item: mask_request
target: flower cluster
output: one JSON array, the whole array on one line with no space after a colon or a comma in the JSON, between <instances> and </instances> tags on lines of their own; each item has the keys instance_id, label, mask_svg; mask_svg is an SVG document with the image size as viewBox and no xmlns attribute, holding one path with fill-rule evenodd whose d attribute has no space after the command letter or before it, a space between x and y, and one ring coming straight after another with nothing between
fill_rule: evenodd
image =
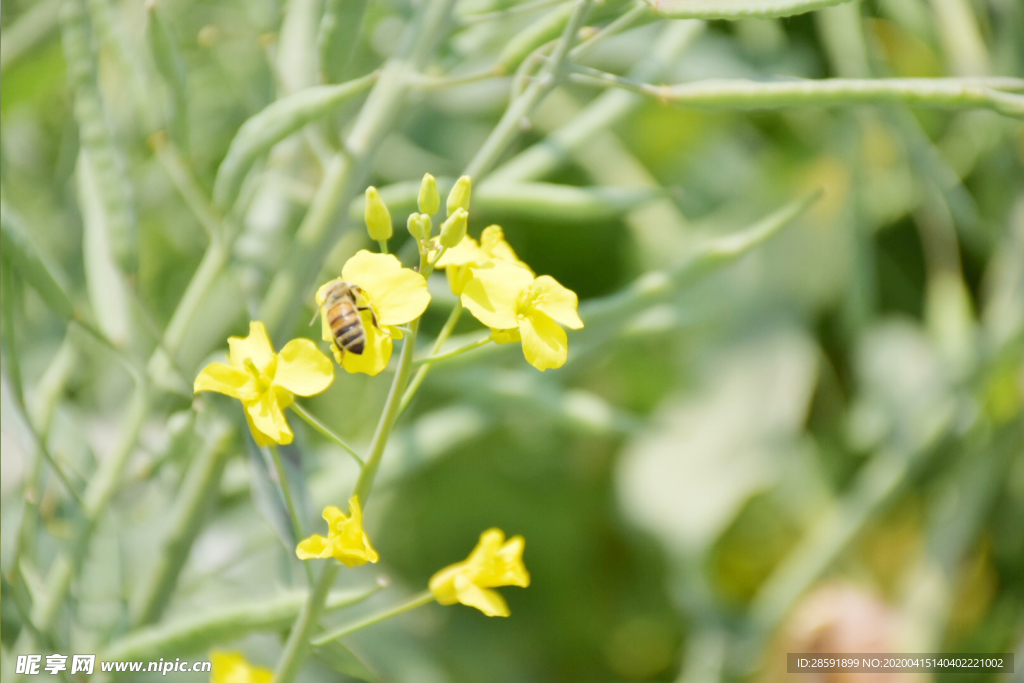
<instances>
[{"instance_id":1,"label":"flower cluster","mask_svg":"<svg viewBox=\"0 0 1024 683\"><path fill-rule=\"evenodd\" d=\"M365 217L368 232L381 251L359 250L345 263L339 277L321 285L314 298L321 320L321 334L335 360L346 372L378 375L389 366L396 338L414 344L420 318L432 300L426 282L435 269L444 269L451 289L461 302L435 344L435 350L445 342L463 307L491 331L479 342L520 343L527 361L541 371L562 366L567 360L567 329L582 329L576 294L547 275L539 276L516 255L499 226L486 227L478 240L467 235L473 182L466 176L457 180L444 205L445 217L434 236L434 216L442 209L436 182L428 173L422 181L417 201L419 210L406 221L419 252L418 268L409 268L387 250L393 234L392 217L378 190L367 189ZM276 352L263 322L251 321L247 337L229 337L227 362L211 362L195 377L194 392L217 392L239 400L253 437L260 446L291 443L294 436L284 412L290 407L324 434L356 453L295 403L295 396L310 397L326 391L334 381L334 362L309 339L293 339ZM529 586L530 579L522 560L524 541L519 535L507 540L500 529L483 532L478 544L467 559L440 570L430 580L426 599L445 605L460 603L477 609L489 616L507 616L510 611L497 586ZM323 509L328 535L314 534L298 542L294 552L300 560L330 559L351 568L380 560L363 526L362 502L357 494L350 496L347 513L332 505ZM249 665L239 653L212 653L214 683L251 683L271 680L272 672ZM377 464L356 457L363 469L370 467L370 480ZM403 354L404 378L408 378L411 355ZM379 458L384 448L375 441L370 458ZM281 471L282 495L288 495ZM396 386L403 372L396 372Z\"/></svg>"}]
</instances>

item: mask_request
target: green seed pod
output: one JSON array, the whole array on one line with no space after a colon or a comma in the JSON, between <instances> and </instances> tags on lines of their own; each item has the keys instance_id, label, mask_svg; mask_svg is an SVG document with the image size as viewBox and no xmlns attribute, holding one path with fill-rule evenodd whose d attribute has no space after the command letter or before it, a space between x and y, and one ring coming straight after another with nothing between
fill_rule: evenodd
<instances>
[{"instance_id":1,"label":"green seed pod","mask_svg":"<svg viewBox=\"0 0 1024 683\"><path fill-rule=\"evenodd\" d=\"M451 215L443 224L440 231L440 243L442 247L449 248L455 247L465 236L467 231L468 217L468 213L463 207L457 207Z\"/></svg>"},{"instance_id":2,"label":"green seed pod","mask_svg":"<svg viewBox=\"0 0 1024 683\"><path fill-rule=\"evenodd\" d=\"M408 231L416 240L421 241L425 239L426 233L422 215L414 213L409 215L407 225Z\"/></svg>"},{"instance_id":3,"label":"green seed pod","mask_svg":"<svg viewBox=\"0 0 1024 683\"><path fill-rule=\"evenodd\" d=\"M365 221L371 239L379 242L389 239L393 233L393 228L390 214L376 187L371 186L366 189Z\"/></svg>"},{"instance_id":4,"label":"green seed pod","mask_svg":"<svg viewBox=\"0 0 1024 683\"><path fill-rule=\"evenodd\" d=\"M469 176L463 175L456 183L449 194L447 201L447 210L448 216L452 216L456 209L461 208L468 212L470 206L470 202L472 189L472 181Z\"/></svg>"},{"instance_id":5,"label":"green seed pod","mask_svg":"<svg viewBox=\"0 0 1024 683\"><path fill-rule=\"evenodd\" d=\"M435 214L439 210L440 202L435 177L428 173L424 175L421 184L418 197L418 208L421 213L429 216Z\"/></svg>"}]
</instances>

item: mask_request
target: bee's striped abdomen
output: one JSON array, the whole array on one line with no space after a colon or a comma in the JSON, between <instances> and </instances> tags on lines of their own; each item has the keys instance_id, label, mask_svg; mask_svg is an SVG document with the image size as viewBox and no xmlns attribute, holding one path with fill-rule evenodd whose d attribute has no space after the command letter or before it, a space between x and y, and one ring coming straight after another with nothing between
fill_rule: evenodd
<instances>
[{"instance_id":1,"label":"bee's striped abdomen","mask_svg":"<svg viewBox=\"0 0 1024 683\"><path fill-rule=\"evenodd\" d=\"M327 314L332 333L338 346L345 351L359 355L363 353L365 346L366 336L364 327L359 312L353 302L347 299L341 299L328 309Z\"/></svg>"}]
</instances>

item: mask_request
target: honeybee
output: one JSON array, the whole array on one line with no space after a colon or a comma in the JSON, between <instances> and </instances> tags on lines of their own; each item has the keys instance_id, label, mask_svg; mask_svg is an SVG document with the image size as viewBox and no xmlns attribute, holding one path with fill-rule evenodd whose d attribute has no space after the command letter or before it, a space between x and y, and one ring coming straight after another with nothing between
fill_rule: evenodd
<instances>
[{"instance_id":1,"label":"honeybee","mask_svg":"<svg viewBox=\"0 0 1024 683\"><path fill-rule=\"evenodd\" d=\"M330 327L336 345L341 350L358 355L364 353L366 341L366 332L360 312L370 310L374 326L378 326L376 316L368 306L360 306L360 301L364 299L363 291L359 286L343 281L336 281L325 293L325 299L317 313L324 315Z\"/></svg>"}]
</instances>

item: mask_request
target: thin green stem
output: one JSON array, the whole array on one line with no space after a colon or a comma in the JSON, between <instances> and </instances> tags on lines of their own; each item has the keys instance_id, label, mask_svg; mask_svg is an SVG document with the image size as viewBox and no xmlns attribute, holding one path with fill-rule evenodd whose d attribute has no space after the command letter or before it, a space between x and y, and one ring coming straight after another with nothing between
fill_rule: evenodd
<instances>
[{"instance_id":1,"label":"thin green stem","mask_svg":"<svg viewBox=\"0 0 1024 683\"><path fill-rule=\"evenodd\" d=\"M271 454L277 475L279 485L290 516L296 541L301 541L303 537L303 533L300 518L293 500L288 482L287 474L284 468L282 459L276 445L271 445L267 447Z\"/></svg>"},{"instance_id":2,"label":"thin green stem","mask_svg":"<svg viewBox=\"0 0 1024 683\"><path fill-rule=\"evenodd\" d=\"M202 528L218 492L222 474L231 452L233 430L227 421L220 421L212 429L202 449L195 457L176 497L169 527L154 565L143 582L132 616L133 625L145 625L159 621L173 593L194 541Z\"/></svg>"},{"instance_id":3,"label":"thin green stem","mask_svg":"<svg viewBox=\"0 0 1024 683\"><path fill-rule=\"evenodd\" d=\"M464 309L460 301L458 301L449 316L433 345L431 353L437 353L453 332L461 316ZM428 364L420 367L403 395L399 410L403 413L424 381L432 366Z\"/></svg>"},{"instance_id":4,"label":"thin green stem","mask_svg":"<svg viewBox=\"0 0 1024 683\"><path fill-rule=\"evenodd\" d=\"M397 370L372 442L370 450L355 487L354 494L365 508L389 437L400 411L402 397L410 379L414 349L419 325L419 318L411 323L409 333L405 336Z\"/></svg>"},{"instance_id":5,"label":"thin green stem","mask_svg":"<svg viewBox=\"0 0 1024 683\"><path fill-rule=\"evenodd\" d=\"M163 132L158 132L151 138L157 159L188 207L201 225L211 241L221 238L222 222L219 213L213 206L199 184L193 172L182 157L180 150Z\"/></svg>"},{"instance_id":6,"label":"thin green stem","mask_svg":"<svg viewBox=\"0 0 1024 683\"><path fill-rule=\"evenodd\" d=\"M339 446L344 450L362 467L364 462L355 450L350 446L339 436L309 412L300 404L296 402L291 404L292 410L298 414L304 421L321 434Z\"/></svg>"},{"instance_id":7,"label":"thin green stem","mask_svg":"<svg viewBox=\"0 0 1024 683\"><path fill-rule=\"evenodd\" d=\"M320 646L390 618L428 604L435 600L435 596L429 590L418 594L406 602L388 610L381 612L349 625L328 633L313 640L313 645Z\"/></svg>"},{"instance_id":8,"label":"thin green stem","mask_svg":"<svg viewBox=\"0 0 1024 683\"><path fill-rule=\"evenodd\" d=\"M505 19L563 3L566 0L532 0L498 10L488 12L460 15L456 20L460 26L468 26L486 22Z\"/></svg>"},{"instance_id":9,"label":"thin green stem","mask_svg":"<svg viewBox=\"0 0 1024 683\"><path fill-rule=\"evenodd\" d=\"M378 244L380 248L380 253L385 254L389 254L388 249L387 240L378 240Z\"/></svg>"},{"instance_id":10,"label":"thin green stem","mask_svg":"<svg viewBox=\"0 0 1024 683\"><path fill-rule=\"evenodd\" d=\"M641 1L632 8L586 39L570 51L569 60L575 62L588 54L598 45L605 40L626 30L645 17L651 20L655 19L651 6Z\"/></svg>"},{"instance_id":11,"label":"thin green stem","mask_svg":"<svg viewBox=\"0 0 1024 683\"><path fill-rule=\"evenodd\" d=\"M522 122L555 86L563 74L563 67L594 0L580 0L575 7L550 59L545 65L540 74L520 96L511 102L497 125L467 167L465 174L474 177L481 176L492 168L514 138L522 129Z\"/></svg>"},{"instance_id":12,"label":"thin green stem","mask_svg":"<svg viewBox=\"0 0 1024 683\"><path fill-rule=\"evenodd\" d=\"M342 566L339 562L331 560L327 562L308 597L292 628L274 676L273 683L290 683L298 673L310 648L309 635L315 627L323 608L331 587Z\"/></svg>"},{"instance_id":13,"label":"thin green stem","mask_svg":"<svg viewBox=\"0 0 1024 683\"><path fill-rule=\"evenodd\" d=\"M413 365L430 365L434 363L458 356L481 347L494 340L489 335L478 340L457 348L445 353L433 355L413 361Z\"/></svg>"}]
</instances>

